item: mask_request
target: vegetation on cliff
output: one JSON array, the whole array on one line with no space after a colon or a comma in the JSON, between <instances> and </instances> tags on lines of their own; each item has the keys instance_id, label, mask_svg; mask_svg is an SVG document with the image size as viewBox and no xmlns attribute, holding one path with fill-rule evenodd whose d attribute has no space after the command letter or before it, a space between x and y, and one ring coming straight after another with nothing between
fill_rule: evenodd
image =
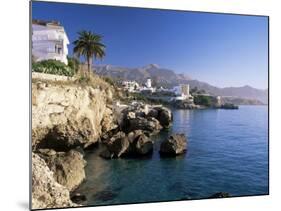
<instances>
[{"instance_id":1,"label":"vegetation on cliff","mask_svg":"<svg viewBox=\"0 0 281 211\"><path fill-rule=\"evenodd\" d=\"M55 60L46 60L38 62L33 62L32 65L32 71L42 73L53 74L57 75L72 76L75 74L75 70L73 65L72 67L72 63L70 63L71 65L70 66L63 63L63 62Z\"/></svg>"}]
</instances>

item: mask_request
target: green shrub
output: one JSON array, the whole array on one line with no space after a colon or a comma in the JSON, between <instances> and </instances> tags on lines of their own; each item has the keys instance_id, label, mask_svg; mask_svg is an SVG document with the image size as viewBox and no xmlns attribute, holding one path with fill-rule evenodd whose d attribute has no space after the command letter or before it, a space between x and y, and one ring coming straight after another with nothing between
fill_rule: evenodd
<instances>
[{"instance_id":1,"label":"green shrub","mask_svg":"<svg viewBox=\"0 0 281 211\"><path fill-rule=\"evenodd\" d=\"M32 63L32 71L36 72L52 74L59 75L69 76L73 76L75 72L75 70L69 66L68 66L61 62L56 60L45 60L43 61Z\"/></svg>"},{"instance_id":2,"label":"green shrub","mask_svg":"<svg viewBox=\"0 0 281 211\"><path fill-rule=\"evenodd\" d=\"M211 106L212 102L211 97L209 96L196 95L198 96L194 96L194 103L198 105Z\"/></svg>"}]
</instances>

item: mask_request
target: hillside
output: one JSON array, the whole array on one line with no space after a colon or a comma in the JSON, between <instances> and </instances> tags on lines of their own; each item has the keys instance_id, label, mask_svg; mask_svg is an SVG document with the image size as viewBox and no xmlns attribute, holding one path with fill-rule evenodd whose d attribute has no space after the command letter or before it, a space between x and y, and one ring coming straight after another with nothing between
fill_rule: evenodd
<instances>
[{"instance_id":1,"label":"hillside","mask_svg":"<svg viewBox=\"0 0 281 211\"><path fill-rule=\"evenodd\" d=\"M174 86L180 83L184 83L189 80L191 80L192 79L188 76L181 74L177 74L172 70L164 68L162 68L155 64L151 64L146 66L138 68L131 68L121 67L109 65L101 66L97 66L95 67L96 73L100 75L113 77L118 79L133 80L140 82L138 83L143 83L145 82L147 78L151 78L154 82L155 80L159 86L170 87Z\"/></svg>"},{"instance_id":2,"label":"hillside","mask_svg":"<svg viewBox=\"0 0 281 211\"><path fill-rule=\"evenodd\" d=\"M110 65L96 66L95 69L96 73L103 76L112 77L116 79L127 80L134 80L140 83L144 83L147 78L151 78L154 84L168 88L175 86L182 83L189 83L191 88L198 87L196 88L202 89L211 94L223 96L243 98L257 100L261 101L263 103L267 104L268 98L268 90L263 90L254 88L247 85L240 87L232 87L220 88L198 80L193 79L187 75L174 73L175 71L168 69L160 67L155 64L151 64L146 66L137 68L131 68L114 66Z\"/></svg>"}]
</instances>

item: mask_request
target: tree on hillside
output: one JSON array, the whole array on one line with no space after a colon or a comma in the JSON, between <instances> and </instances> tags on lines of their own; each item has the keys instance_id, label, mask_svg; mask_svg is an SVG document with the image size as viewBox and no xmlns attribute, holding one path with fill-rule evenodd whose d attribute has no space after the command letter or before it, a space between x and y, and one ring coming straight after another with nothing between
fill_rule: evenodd
<instances>
[{"instance_id":1,"label":"tree on hillside","mask_svg":"<svg viewBox=\"0 0 281 211\"><path fill-rule=\"evenodd\" d=\"M73 42L74 46L73 52L79 57L81 56L85 57L87 64L89 74L90 73L92 64L93 62L93 58L96 59L102 59L105 55L105 46L102 42L102 36L99 35L94 33L95 32L87 31L83 30L83 31L78 32L78 39Z\"/></svg>"}]
</instances>

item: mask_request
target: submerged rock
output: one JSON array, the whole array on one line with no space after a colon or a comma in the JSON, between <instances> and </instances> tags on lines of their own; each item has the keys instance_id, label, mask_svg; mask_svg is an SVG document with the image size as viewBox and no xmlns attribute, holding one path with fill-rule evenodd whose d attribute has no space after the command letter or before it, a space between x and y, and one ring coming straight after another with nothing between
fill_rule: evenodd
<instances>
[{"instance_id":1,"label":"submerged rock","mask_svg":"<svg viewBox=\"0 0 281 211\"><path fill-rule=\"evenodd\" d=\"M187 140L184 134L173 134L166 140L161 143L160 150L160 154L164 156L175 156L186 152L187 148Z\"/></svg>"},{"instance_id":2,"label":"submerged rock","mask_svg":"<svg viewBox=\"0 0 281 211\"><path fill-rule=\"evenodd\" d=\"M32 209L40 209L53 208L70 207L79 206L72 202L70 198L69 191L67 188L57 182L53 177L53 173L46 164L44 160L34 153L32 153Z\"/></svg>"},{"instance_id":3,"label":"submerged rock","mask_svg":"<svg viewBox=\"0 0 281 211\"><path fill-rule=\"evenodd\" d=\"M71 150L68 152L56 152L53 150L43 149L45 150L40 150L40 154L39 154L45 161L48 166L54 173L54 179L60 184L64 186L70 191L72 191L78 187L82 182L85 178L85 172L84 168L86 164L86 162L83 158L83 154L75 150Z\"/></svg>"}]
</instances>

